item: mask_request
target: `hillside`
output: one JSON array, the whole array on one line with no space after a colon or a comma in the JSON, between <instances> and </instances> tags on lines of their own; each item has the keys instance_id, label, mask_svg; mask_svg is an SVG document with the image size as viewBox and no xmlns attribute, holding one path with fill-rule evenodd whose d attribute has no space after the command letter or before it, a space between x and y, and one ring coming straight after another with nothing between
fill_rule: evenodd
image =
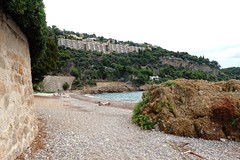
<instances>
[{"instance_id":1,"label":"hillside","mask_svg":"<svg viewBox=\"0 0 240 160\"><path fill-rule=\"evenodd\" d=\"M59 44L57 54L53 54L52 57L50 52L47 57L42 60L45 65L40 66L36 75L33 75L39 79L43 76L41 70L48 69L48 71L44 74L59 75L71 75L76 77L76 81L74 83L75 88L80 88L84 85L95 85L95 81L117 81L128 82L138 86L151 82L149 79L150 76L158 76L157 81L153 81L154 83L158 83L177 78L194 79L200 79L212 81L226 80L235 76L229 76L229 72L222 72L220 69L220 65L215 61L210 61L208 58L193 56L185 52L175 52L164 49L158 46L154 46L146 43L142 44L138 44L130 41L118 41L110 38L98 37L95 34L91 35L84 33L81 34L70 31L63 31L54 26L52 27L48 27L48 34L49 38L54 40L55 44L49 45L56 48L59 38L64 40L66 42ZM115 50L110 50L108 46L115 46ZM130 50L131 47L137 47L142 49ZM108 52L103 48L99 47L106 47L108 48ZM88 47L79 46L81 45L88 45ZM127 51L126 53L122 53L123 50Z\"/></svg>"},{"instance_id":2,"label":"hillside","mask_svg":"<svg viewBox=\"0 0 240 160\"><path fill-rule=\"evenodd\" d=\"M228 78L233 79L240 79L240 67L229 67L231 68L227 68L221 69L222 74L227 75Z\"/></svg>"}]
</instances>

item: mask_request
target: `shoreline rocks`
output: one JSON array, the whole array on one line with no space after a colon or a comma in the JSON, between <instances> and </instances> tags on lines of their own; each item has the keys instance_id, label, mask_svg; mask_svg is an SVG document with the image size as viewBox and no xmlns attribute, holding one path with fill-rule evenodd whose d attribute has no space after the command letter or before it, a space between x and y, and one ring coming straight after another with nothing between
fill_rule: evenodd
<instances>
[{"instance_id":1,"label":"shoreline rocks","mask_svg":"<svg viewBox=\"0 0 240 160\"><path fill-rule=\"evenodd\" d=\"M141 110L140 115L149 115L151 123L158 124L160 131L167 133L183 136L203 138L204 139L219 140L223 138L240 141L240 81L232 80L225 82L209 82L201 80L193 80L177 79L170 85L165 85L170 83L164 83L157 87L150 89L150 96L147 102Z\"/></svg>"},{"instance_id":2,"label":"shoreline rocks","mask_svg":"<svg viewBox=\"0 0 240 160\"><path fill-rule=\"evenodd\" d=\"M99 82L98 81L97 86L91 87L85 87L81 90L76 90L71 92L79 93L90 94L111 93L121 92L138 91L143 91L147 90L152 86L148 84L138 87L134 86L131 84L126 83L122 82Z\"/></svg>"}]
</instances>

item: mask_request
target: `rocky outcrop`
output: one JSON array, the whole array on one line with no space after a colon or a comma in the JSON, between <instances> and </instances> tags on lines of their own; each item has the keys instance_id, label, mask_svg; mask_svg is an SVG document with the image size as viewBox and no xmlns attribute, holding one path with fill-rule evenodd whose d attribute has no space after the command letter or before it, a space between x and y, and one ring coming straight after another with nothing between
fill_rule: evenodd
<instances>
[{"instance_id":1,"label":"rocky outcrop","mask_svg":"<svg viewBox=\"0 0 240 160\"><path fill-rule=\"evenodd\" d=\"M152 88L149 92L149 98L143 106L140 112L141 115L148 115L150 118L150 122L162 131L168 133L182 136L197 137L205 139L218 140L221 138L225 138L240 141L240 81L232 80L225 82L209 82L201 80L194 80L176 79L178 80L165 82L159 86Z\"/></svg>"},{"instance_id":2,"label":"rocky outcrop","mask_svg":"<svg viewBox=\"0 0 240 160\"><path fill-rule=\"evenodd\" d=\"M189 60L184 60L180 58L172 57L162 57L161 60L162 64L165 64L170 65L174 67L183 67L188 68L194 70L198 70L214 74L215 75L219 74L218 73L218 70L213 68L208 65L204 64L198 64L197 62L187 61Z\"/></svg>"},{"instance_id":3,"label":"rocky outcrop","mask_svg":"<svg viewBox=\"0 0 240 160\"><path fill-rule=\"evenodd\" d=\"M5 16L0 10L0 159L3 160L10 159L14 159L25 149L31 144L36 134L37 130L37 126L34 108L33 99L32 81L31 74L30 58L29 47L27 39L20 29L13 21L9 16Z\"/></svg>"},{"instance_id":4,"label":"rocky outcrop","mask_svg":"<svg viewBox=\"0 0 240 160\"><path fill-rule=\"evenodd\" d=\"M97 85L93 87L85 87L81 90L77 91L78 92L87 94L91 94L108 93L124 92L135 91L142 91L146 90L150 88L150 85L146 84L142 86L138 87L134 86L130 83L120 82L97 82Z\"/></svg>"}]
</instances>

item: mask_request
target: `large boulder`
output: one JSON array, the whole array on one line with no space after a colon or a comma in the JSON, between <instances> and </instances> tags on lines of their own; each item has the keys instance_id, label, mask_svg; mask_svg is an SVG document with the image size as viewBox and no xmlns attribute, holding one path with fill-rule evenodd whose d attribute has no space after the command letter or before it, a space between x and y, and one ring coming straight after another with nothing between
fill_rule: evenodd
<instances>
[{"instance_id":1,"label":"large boulder","mask_svg":"<svg viewBox=\"0 0 240 160\"><path fill-rule=\"evenodd\" d=\"M140 114L149 116L152 124L159 127L160 131L161 131L182 136L197 137L205 139L219 140L221 138L225 138L240 141L240 81L232 80L225 82L209 82L201 80L194 80L176 79L178 80L166 82L149 90L149 95L150 95L148 99L141 109Z\"/></svg>"}]
</instances>

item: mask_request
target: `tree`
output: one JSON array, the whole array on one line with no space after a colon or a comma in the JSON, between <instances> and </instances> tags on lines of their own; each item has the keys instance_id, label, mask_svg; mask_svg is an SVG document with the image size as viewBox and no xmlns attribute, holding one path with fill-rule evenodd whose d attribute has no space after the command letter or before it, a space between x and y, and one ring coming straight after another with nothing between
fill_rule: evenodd
<instances>
[{"instance_id":1,"label":"tree","mask_svg":"<svg viewBox=\"0 0 240 160\"><path fill-rule=\"evenodd\" d=\"M70 74L76 78L77 79L81 77L81 74L78 68L72 67L70 73Z\"/></svg>"},{"instance_id":2,"label":"tree","mask_svg":"<svg viewBox=\"0 0 240 160\"><path fill-rule=\"evenodd\" d=\"M36 63L37 62L39 57L43 54L46 48L46 32L47 28L46 21L46 17L42 0L1 0L0 3L0 9L3 9L7 14L11 15L15 22L19 25L21 29L25 34L27 36L30 48L31 60L32 65Z\"/></svg>"},{"instance_id":3,"label":"tree","mask_svg":"<svg viewBox=\"0 0 240 160\"><path fill-rule=\"evenodd\" d=\"M32 72L33 82L37 81L42 80L43 76L47 74L54 69L55 69L56 65L56 63L58 60L58 50L57 46L55 42L52 38L48 38L47 41L47 47L46 51L42 54L41 54L40 58L36 60L36 61L32 66Z\"/></svg>"}]
</instances>

